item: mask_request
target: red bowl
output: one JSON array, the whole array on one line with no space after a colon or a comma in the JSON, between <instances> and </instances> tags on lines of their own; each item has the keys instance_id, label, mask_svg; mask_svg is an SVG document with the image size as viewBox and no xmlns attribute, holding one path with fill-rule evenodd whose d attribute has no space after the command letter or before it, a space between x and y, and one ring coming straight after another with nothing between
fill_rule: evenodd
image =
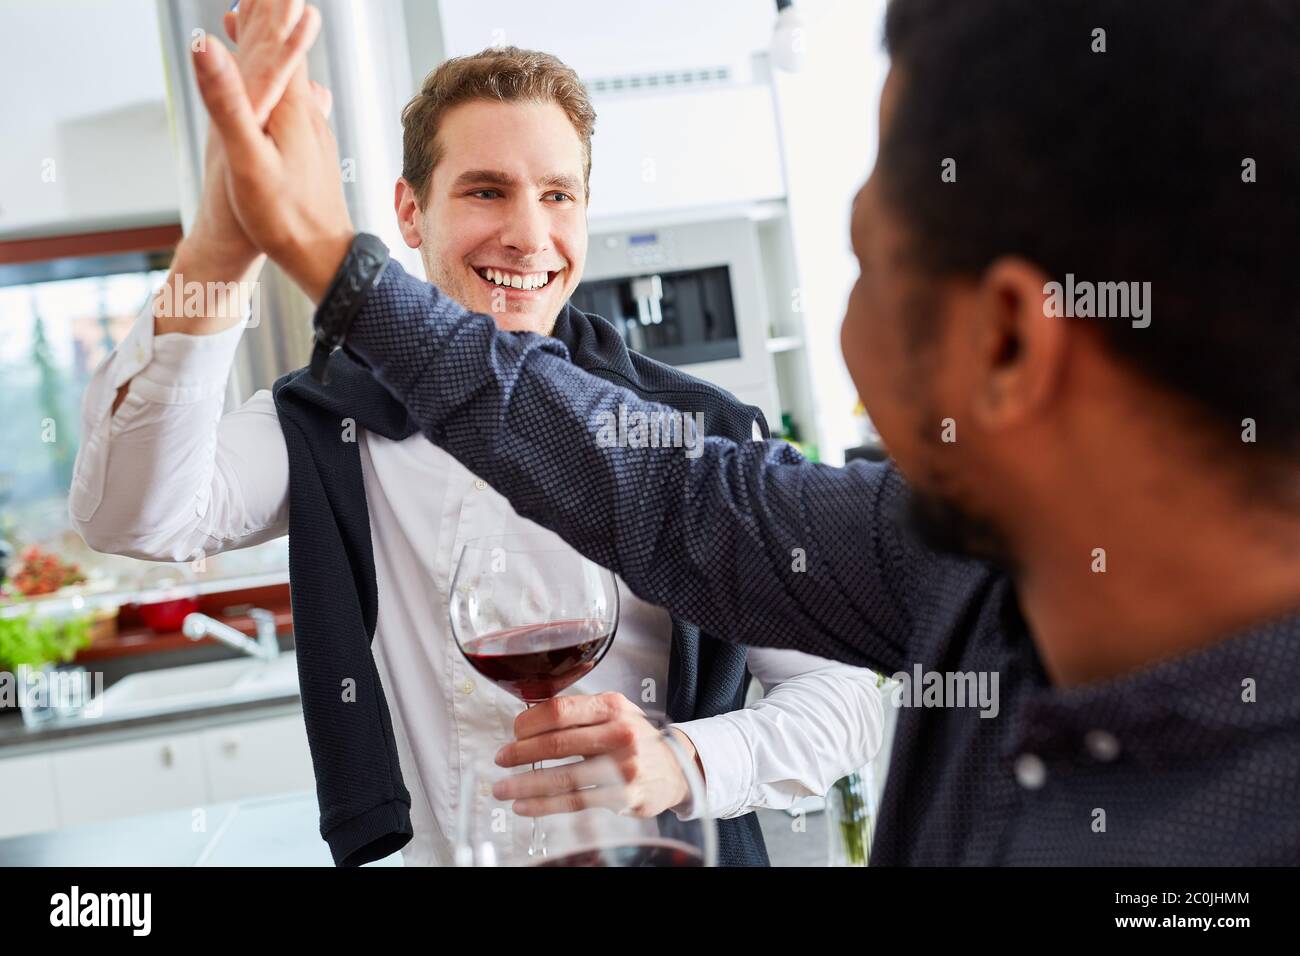
<instances>
[{"instance_id":1,"label":"red bowl","mask_svg":"<svg viewBox=\"0 0 1300 956\"><path fill-rule=\"evenodd\" d=\"M183 620L189 614L199 610L199 602L195 597L188 597L139 606L139 613L146 626L156 633L167 633L181 630Z\"/></svg>"}]
</instances>

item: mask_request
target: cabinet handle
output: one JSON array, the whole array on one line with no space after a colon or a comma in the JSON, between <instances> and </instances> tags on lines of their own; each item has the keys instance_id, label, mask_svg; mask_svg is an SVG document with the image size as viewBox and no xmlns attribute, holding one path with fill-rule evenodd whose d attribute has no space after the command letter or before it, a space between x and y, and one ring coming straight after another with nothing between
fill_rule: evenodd
<instances>
[{"instance_id":1,"label":"cabinet handle","mask_svg":"<svg viewBox=\"0 0 1300 956\"><path fill-rule=\"evenodd\" d=\"M221 744L222 752L228 756L232 756L238 751L238 739L234 737L226 737Z\"/></svg>"},{"instance_id":2,"label":"cabinet handle","mask_svg":"<svg viewBox=\"0 0 1300 956\"><path fill-rule=\"evenodd\" d=\"M161 758L163 766L169 768L174 764L174 753L171 744L164 744L161 751Z\"/></svg>"}]
</instances>

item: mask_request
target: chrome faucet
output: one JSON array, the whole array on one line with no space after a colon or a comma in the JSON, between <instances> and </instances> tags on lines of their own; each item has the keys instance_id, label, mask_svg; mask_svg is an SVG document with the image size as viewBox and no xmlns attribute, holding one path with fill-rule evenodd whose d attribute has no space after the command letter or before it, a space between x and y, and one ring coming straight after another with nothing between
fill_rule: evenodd
<instances>
[{"instance_id":1,"label":"chrome faucet","mask_svg":"<svg viewBox=\"0 0 1300 956\"><path fill-rule=\"evenodd\" d=\"M182 630L186 637L195 642L205 637L211 637L248 655L265 660L275 660L280 654L275 617L271 611L259 608L252 608L247 612L257 625L257 641L253 640L234 628L204 614L195 612L186 616L182 625Z\"/></svg>"}]
</instances>

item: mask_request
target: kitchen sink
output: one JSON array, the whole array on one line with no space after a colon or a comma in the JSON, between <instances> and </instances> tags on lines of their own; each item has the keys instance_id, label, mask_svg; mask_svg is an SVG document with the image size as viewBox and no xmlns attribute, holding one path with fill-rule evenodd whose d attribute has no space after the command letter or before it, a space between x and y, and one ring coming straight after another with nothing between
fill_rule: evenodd
<instances>
[{"instance_id":1,"label":"kitchen sink","mask_svg":"<svg viewBox=\"0 0 1300 956\"><path fill-rule=\"evenodd\" d=\"M117 682L91 703L80 719L113 719L181 711L225 703L290 696L299 692L295 652L289 651L270 661L246 658L181 666L131 674Z\"/></svg>"}]
</instances>

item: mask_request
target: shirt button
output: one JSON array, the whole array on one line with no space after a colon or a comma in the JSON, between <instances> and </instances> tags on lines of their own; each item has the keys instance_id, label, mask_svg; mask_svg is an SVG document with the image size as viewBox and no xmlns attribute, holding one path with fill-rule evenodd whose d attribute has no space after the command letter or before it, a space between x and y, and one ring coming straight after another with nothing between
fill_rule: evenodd
<instances>
[{"instance_id":1,"label":"shirt button","mask_svg":"<svg viewBox=\"0 0 1300 956\"><path fill-rule=\"evenodd\" d=\"M1120 744L1116 737L1108 731L1096 729L1090 731L1085 735L1084 742L1087 752L1095 759L1100 762L1111 762L1118 757L1120 750Z\"/></svg>"},{"instance_id":2,"label":"shirt button","mask_svg":"<svg viewBox=\"0 0 1300 956\"><path fill-rule=\"evenodd\" d=\"M482 796L490 796L492 792L491 784L486 782L482 782L479 787L479 791Z\"/></svg>"},{"instance_id":3,"label":"shirt button","mask_svg":"<svg viewBox=\"0 0 1300 956\"><path fill-rule=\"evenodd\" d=\"M483 490L487 487L487 483L481 479L476 479L474 482L475 489L479 490Z\"/></svg>"},{"instance_id":4,"label":"shirt button","mask_svg":"<svg viewBox=\"0 0 1300 956\"><path fill-rule=\"evenodd\" d=\"M1038 756L1031 753L1025 753L1016 758L1014 772L1017 781L1024 789L1035 790L1040 788L1045 784L1046 774L1046 768L1044 763Z\"/></svg>"},{"instance_id":5,"label":"shirt button","mask_svg":"<svg viewBox=\"0 0 1300 956\"><path fill-rule=\"evenodd\" d=\"M467 695L472 693L476 687L474 683L471 679L467 679L459 686L462 693Z\"/></svg>"}]
</instances>

